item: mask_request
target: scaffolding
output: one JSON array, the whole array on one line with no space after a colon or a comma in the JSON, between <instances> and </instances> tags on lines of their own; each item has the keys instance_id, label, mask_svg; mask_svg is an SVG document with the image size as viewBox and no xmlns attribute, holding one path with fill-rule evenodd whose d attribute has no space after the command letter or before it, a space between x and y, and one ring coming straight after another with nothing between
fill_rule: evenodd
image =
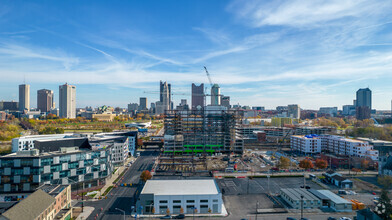
<instances>
[{"instance_id":1,"label":"scaffolding","mask_svg":"<svg viewBox=\"0 0 392 220\"><path fill-rule=\"evenodd\" d=\"M165 125L164 148L164 155L184 155L211 155L215 153L229 154L234 153L238 153L242 154L243 150L243 139L236 131L236 127L239 122L240 118L238 111L234 110L227 110L223 107L219 106L208 106L203 110L188 110L184 111L176 110L169 110L165 112L164 127Z\"/></svg>"}]
</instances>

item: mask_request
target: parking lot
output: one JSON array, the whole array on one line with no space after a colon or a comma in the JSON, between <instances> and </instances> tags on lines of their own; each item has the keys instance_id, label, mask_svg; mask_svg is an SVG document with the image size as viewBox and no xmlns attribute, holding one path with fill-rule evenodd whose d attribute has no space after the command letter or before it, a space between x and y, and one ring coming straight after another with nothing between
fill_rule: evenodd
<instances>
[{"instance_id":1,"label":"parking lot","mask_svg":"<svg viewBox=\"0 0 392 220\"><path fill-rule=\"evenodd\" d=\"M289 177L291 178L283 177L278 177L276 178L270 178L268 185L268 178L256 178L252 179L242 178L230 178L218 179L217 182L224 196L227 195L235 195L254 194L258 194L271 192L273 194L279 192L281 188L299 188L304 183L304 179L301 177ZM306 185L311 187L313 189L323 189L318 185L310 180L306 180Z\"/></svg>"}]
</instances>

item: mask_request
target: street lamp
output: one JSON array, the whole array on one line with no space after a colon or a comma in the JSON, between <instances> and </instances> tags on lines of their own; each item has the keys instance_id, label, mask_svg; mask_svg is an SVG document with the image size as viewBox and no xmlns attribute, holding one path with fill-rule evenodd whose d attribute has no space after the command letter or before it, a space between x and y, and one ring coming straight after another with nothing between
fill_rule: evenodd
<instances>
[{"instance_id":1,"label":"street lamp","mask_svg":"<svg viewBox=\"0 0 392 220\"><path fill-rule=\"evenodd\" d=\"M125 211L121 209L117 208L114 209L117 210L123 213L123 219L125 220Z\"/></svg>"},{"instance_id":2,"label":"street lamp","mask_svg":"<svg viewBox=\"0 0 392 220\"><path fill-rule=\"evenodd\" d=\"M259 201L257 201L256 204L256 213L255 220L257 220L258 212Z\"/></svg>"},{"instance_id":3,"label":"street lamp","mask_svg":"<svg viewBox=\"0 0 392 220\"><path fill-rule=\"evenodd\" d=\"M299 196L301 197L301 219L303 219L303 200L304 196L303 195Z\"/></svg>"}]
</instances>

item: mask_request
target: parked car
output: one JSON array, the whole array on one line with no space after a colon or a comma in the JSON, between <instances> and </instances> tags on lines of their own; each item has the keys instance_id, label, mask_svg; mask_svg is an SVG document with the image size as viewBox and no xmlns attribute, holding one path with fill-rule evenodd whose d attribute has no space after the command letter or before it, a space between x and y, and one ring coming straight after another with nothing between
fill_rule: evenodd
<instances>
[{"instance_id":1,"label":"parked car","mask_svg":"<svg viewBox=\"0 0 392 220\"><path fill-rule=\"evenodd\" d=\"M171 219L173 218L169 215L166 215L160 218L161 219Z\"/></svg>"},{"instance_id":2,"label":"parked car","mask_svg":"<svg viewBox=\"0 0 392 220\"><path fill-rule=\"evenodd\" d=\"M345 217L341 217L340 220L351 220L351 218Z\"/></svg>"},{"instance_id":3,"label":"parked car","mask_svg":"<svg viewBox=\"0 0 392 220\"><path fill-rule=\"evenodd\" d=\"M291 217L287 217L286 220L297 220L295 218Z\"/></svg>"},{"instance_id":4,"label":"parked car","mask_svg":"<svg viewBox=\"0 0 392 220\"><path fill-rule=\"evenodd\" d=\"M173 219L185 219L185 215L184 214L180 214L178 215L173 217Z\"/></svg>"},{"instance_id":5,"label":"parked car","mask_svg":"<svg viewBox=\"0 0 392 220\"><path fill-rule=\"evenodd\" d=\"M338 220L334 217L328 217L328 220Z\"/></svg>"}]
</instances>

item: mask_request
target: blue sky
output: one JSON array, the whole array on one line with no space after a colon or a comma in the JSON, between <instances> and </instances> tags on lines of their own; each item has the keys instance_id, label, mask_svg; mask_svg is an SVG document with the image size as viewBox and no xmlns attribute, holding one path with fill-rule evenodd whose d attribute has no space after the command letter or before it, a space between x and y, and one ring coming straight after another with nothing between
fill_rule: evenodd
<instances>
[{"instance_id":1,"label":"blue sky","mask_svg":"<svg viewBox=\"0 0 392 220\"><path fill-rule=\"evenodd\" d=\"M231 96L232 104L239 103L243 105L264 106L268 108L295 103L306 109L317 109L324 106L340 106L352 103L358 88L370 87L373 92L373 106L378 109L389 109L392 97L392 1L332 0L248 1L205 0L125 1L34 1L2 0L0 4L0 100L18 100L18 87L24 80L31 85L31 106L36 107L36 90L45 88L54 90L57 102L58 98L58 85L66 82L77 86L77 107L107 105L124 107L131 102L138 102L139 96L147 96L150 103L159 99L158 94L145 94L144 91L159 91L159 80L171 82L174 93L190 94L191 82L209 84L202 66L207 66L214 82L220 84L222 94ZM177 104L180 99L186 98L190 103L190 96L176 94L173 98Z\"/></svg>"}]
</instances>

